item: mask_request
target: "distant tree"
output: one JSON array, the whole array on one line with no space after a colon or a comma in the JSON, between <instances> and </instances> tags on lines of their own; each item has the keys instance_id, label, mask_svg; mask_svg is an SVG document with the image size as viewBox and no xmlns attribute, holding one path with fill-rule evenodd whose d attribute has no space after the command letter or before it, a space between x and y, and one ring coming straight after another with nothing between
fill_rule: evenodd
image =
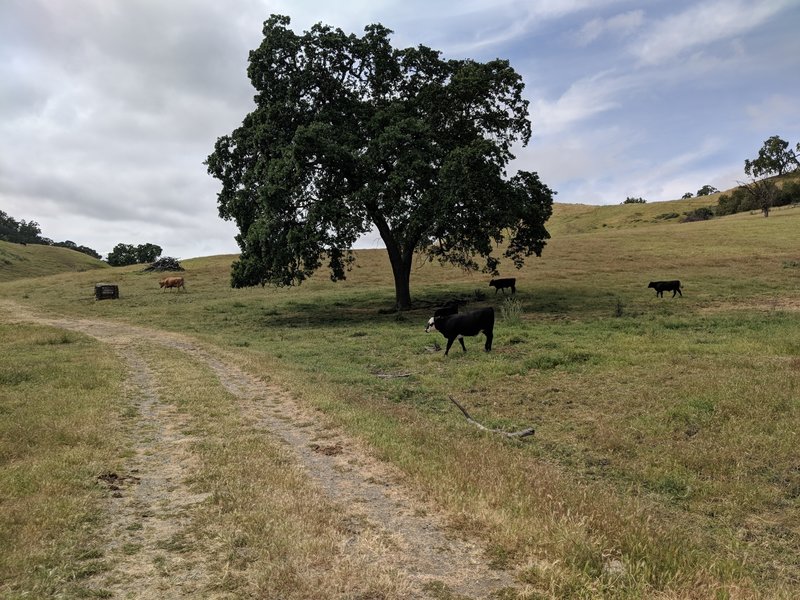
<instances>
[{"instance_id":1,"label":"distant tree","mask_svg":"<svg viewBox=\"0 0 800 600\"><path fill-rule=\"evenodd\" d=\"M622 204L642 204L646 203L646 200L640 197L636 198L632 197L627 197L623 202Z\"/></svg>"},{"instance_id":2,"label":"distant tree","mask_svg":"<svg viewBox=\"0 0 800 600\"><path fill-rule=\"evenodd\" d=\"M344 279L353 259L350 249L360 235L376 227L385 245L394 277L396 308L410 308L410 275L416 253L470 270L480 269L475 257L486 259L482 269L496 274L500 260L491 254L504 241L504 255L519 268L530 254L540 255L549 236L544 226L552 211L553 192L533 172L520 171L510 179L505 175L515 142L528 143L531 131L522 79L504 59L481 63L471 60L442 60L439 52L426 47L395 49L390 42L390 30L378 24L366 26L363 38L319 23L300 35L290 30L288 17L273 14L264 24L262 45L250 53L248 75L256 91L255 108L230 135L219 138L206 163L209 173L223 184L218 196L219 216L237 222L240 259L233 265L231 283L234 287L261 285L299 285L326 261L332 280Z\"/></svg>"},{"instance_id":3,"label":"distant tree","mask_svg":"<svg viewBox=\"0 0 800 600\"><path fill-rule=\"evenodd\" d=\"M115 246L107 258L108 264L112 266L122 266L134 264L153 262L161 254L162 250L159 246L149 243L141 245L135 246L128 244L120 243Z\"/></svg>"},{"instance_id":4,"label":"distant tree","mask_svg":"<svg viewBox=\"0 0 800 600\"><path fill-rule=\"evenodd\" d=\"M55 242L51 245L58 247L62 247L71 249L88 255L98 259L102 259L102 256L94 250L86 246L78 245L70 240L68 240L61 242Z\"/></svg>"},{"instance_id":5,"label":"distant tree","mask_svg":"<svg viewBox=\"0 0 800 600\"><path fill-rule=\"evenodd\" d=\"M776 135L767 139L760 150L756 159L745 161L745 173L755 179L772 175L782 175L797 169L800 165L798 158L800 154L800 142L796 147L796 152L789 148L789 143Z\"/></svg>"},{"instance_id":6,"label":"distant tree","mask_svg":"<svg viewBox=\"0 0 800 600\"><path fill-rule=\"evenodd\" d=\"M119 243L113 249L107 256L107 261L110 266L123 266L132 264L136 264L136 250L134 246L129 244Z\"/></svg>"},{"instance_id":7,"label":"distant tree","mask_svg":"<svg viewBox=\"0 0 800 600\"><path fill-rule=\"evenodd\" d=\"M39 224L34 221L17 220L3 211L0 211L0 239L11 242L18 243L27 243L50 244L51 240L42 237Z\"/></svg>"},{"instance_id":8,"label":"distant tree","mask_svg":"<svg viewBox=\"0 0 800 600\"><path fill-rule=\"evenodd\" d=\"M691 192L686 192L682 197L682 199L688 199L693 197L695 195Z\"/></svg>"},{"instance_id":9,"label":"distant tree","mask_svg":"<svg viewBox=\"0 0 800 600\"><path fill-rule=\"evenodd\" d=\"M740 185L751 199L752 203L760 209L765 217L768 217L771 209L773 207L778 196L778 186L772 181L764 179L759 180L753 179L750 182L740 183Z\"/></svg>"},{"instance_id":10,"label":"distant tree","mask_svg":"<svg viewBox=\"0 0 800 600\"><path fill-rule=\"evenodd\" d=\"M77 251L88 255L99 260L102 258L101 254L89 247L82 245L80 245L75 248Z\"/></svg>"},{"instance_id":11,"label":"distant tree","mask_svg":"<svg viewBox=\"0 0 800 600\"><path fill-rule=\"evenodd\" d=\"M136 263L152 263L162 254L162 247L149 243L136 246Z\"/></svg>"},{"instance_id":12,"label":"distant tree","mask_svg":"<svg viewBox=\"0 0 800 600\"><path fill-rule=\"evenodd\" d=\"M706 196L713 194L719 193L718 189L710 185L705 185L698 190L696 195L699 197Z\"/></svg>"},{"instance_id":13,"label":"distant tree","mask_svg":"<svg viewBox=\"0 0 800 600\"><path fill-rule=\"evenodd\" d=\"M18 230L18 224L16 220L0 209L0 239L7 241L15 241L11 238L15 236Z\"/></svg>"},{"instance_id":14,"label":"distant tree","mask_svg":"<svg viewBox=\"0 0 800 600\"><path fill-rule=\"evenodd\" d=\"M737 187L729 194L723 194L719 197L717 206L715 208L715 215L722 216L756 209L757 207L751 197L743 187Z\"/></svg>"},{"instance_id":15,"label":"distant tree","mask_svg":"<svg viewBox=\"0 0 800 600\"><path fill-rule=\"evenodd\" d=\"M774 206L781 206L800 203L800 181L795 181L785 182L778 191L778 194Z\"/></svg>"}]
</instances>

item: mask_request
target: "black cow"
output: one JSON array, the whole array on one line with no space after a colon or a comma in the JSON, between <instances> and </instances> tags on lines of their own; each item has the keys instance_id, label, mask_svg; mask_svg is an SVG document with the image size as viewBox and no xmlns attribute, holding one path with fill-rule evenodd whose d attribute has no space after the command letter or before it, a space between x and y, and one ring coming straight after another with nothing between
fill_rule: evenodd
<instances>
[{"instance_id":1,"label":"black cow","mask_svg":"<svg viewBox=\"0 0 800 600\"><path fill-rule=\"evenodd\" d=\"M677 292L682 298L681 285L680 280L673 280L671 281L657 281L649 283L648 288L652 288L656 290L657 297L663 297L663 291L673 291L673 299Z\"/></svg>"},{"instance_id":2,"label":"black cow","mask_svg":"<svg viewBox=\"0 0 800 600\"><path fill-rule=\"evenodd\" d=\"M490 287L496 287L496 292L501 289L505 292L505 288L510 288L513 295L516 291L516 278L502 278L500 279L492 279L489 284Z\"/></svg>"},{"instance_id":3,"label":"black cow","mask_svg":"<svg viewBox=\"0 0 800 600\"><path fill-rule=\"evenodd\" d=\"M447 355L454 341L458 339L464 352L467 352L463 340L463 336L474 336L482 332L486 337L485 350L490 352L493 336L494 310L491 306L466 313L431 317L424 331L429 332L433 330L439 331L448 340L445 355Z\"/></svg>"}]
</instances>

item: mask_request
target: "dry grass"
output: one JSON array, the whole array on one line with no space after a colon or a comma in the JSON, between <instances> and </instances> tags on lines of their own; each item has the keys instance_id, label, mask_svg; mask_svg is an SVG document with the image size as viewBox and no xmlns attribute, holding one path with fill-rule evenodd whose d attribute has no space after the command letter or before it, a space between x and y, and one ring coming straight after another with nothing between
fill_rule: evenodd
<instances>
[{"instance_id":1,"label":"dry grass","mask_svg":"<svg viewBox=\"0 0 800 600\"><path fill-rule=\"evenodd\" d=\"M97 483L98 474L114 470L118 465L126 448L120 432L121 401L121 374L118 362L99 344L83 336L48 327L0 324L0 464L0 596L7 598L77 597L81 595L86 580L108 567L95 535L102 522L102 489Z\"/></svg>"},{"instance_id":2,"label":"dry grass","mask_svg":"<svg viewBox=\"0 0 800 600\"><path fill-rule=\"evenodd\" d=\"M195 492L209 494L209 498L195 514L187 532L189 539L208 546L208 570L215 574L213 587L203 593L206 597L214 592L237 597L302 599L313 598L404 598L407 591L396 574L382 568L376 558L385 551L380 540L361 535L355 543L350 543L349 524L337 507L314 486L297 463L290 449L248 419L239 409L237 400L222 388L217 378L202 364L186 360L184 353L163 350L150 353L149 360L158 366L161 395L176 399L179 411L187 416L189 431L196 432L191 449L201 463L190 483Z\"/></svg>"},{"instance_id":3,"label":"dry grass","mask_svg":"<svg viewBox=\"0 0 800 600\"><path fill-rule=\"evenodd\" d=\"M48 246L35 244L23 245L0 240L0 282L9 281L16 279L49 275L66 272L77 272L102 269L109 269L107 264L86 254L65 248Z\"/></svg>"},{"instance_id":4,"label":"dry grass","mask_svg":"<svg viewBox=\"0 0 800 600\"><path fill-rule=\"evenodd\" d=\"M117 319L192 333L233 353L244 367L283 385L370 445L375 453L401 469L410 488L449 511L454 529L489 542L489 560L516 569L529 597L563 598L588 597L628 598L793 597L800 590L796 432L800 424L800 325L796 320L799 210L787 207L764 217L743 214L699 223L651 223L630 228L603 226L608 214L584 215L602 226L569 234L557 210L552 230L557 233L540 260L532 260L521 272L502 271L518 277L518 322L498 320L493 353L481 352L482 340L467 339L468 354L455 351L447 358L429 349L437 338L422 331L432 306L454 296L470 300L470 306L501 305L485 278L420 262L412 275L412 295L422 308L402 314L382 313L394 296L384 251L360 251L356 268L346 282L331 284L322 273L298 289L230 289L227 269L233 257L214 257L185 261L188 294L160 293L154 277L132 267L111 271L123 294L119 301L94 302L91 298L93 275L73 274L2 284L0 294L45 310L87 317ZM256 491L248 486L246 465L257 458L249 445L267 442L244 434L227 454L207 462L216 480L230 479L230 505L258 523L258 508L237 505ZM509 443L475 431L447 401L448 393L457 397L479 421L497 427L537 426L536 437L524 444ZM647 281L676 278L684 282L684 298L656 299ZM411 373L410 377L382 379L376 373ZM672 212L670 203L646 209ZM296 510L306 513L301 492ZM617 209L641 210L640 204Z\"/></svg>"}]
</instances>

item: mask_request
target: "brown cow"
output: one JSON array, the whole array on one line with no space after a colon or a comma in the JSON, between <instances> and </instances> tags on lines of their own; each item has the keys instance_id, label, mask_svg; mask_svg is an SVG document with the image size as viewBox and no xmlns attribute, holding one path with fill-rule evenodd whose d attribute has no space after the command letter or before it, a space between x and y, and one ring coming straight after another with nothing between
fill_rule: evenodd
<instances>
[{"instance_id":1,"label":"brown cow","mask_svg":"<svg viewBox=\"0 0 800 600\"><path fill-rule=\"evenodd\" d=\"M182 287L185 291L184 277L167 277L162 279L159 283L161 288L165 289L168 288L178 288L179 292Z\"/></svg>"}]
</instances>

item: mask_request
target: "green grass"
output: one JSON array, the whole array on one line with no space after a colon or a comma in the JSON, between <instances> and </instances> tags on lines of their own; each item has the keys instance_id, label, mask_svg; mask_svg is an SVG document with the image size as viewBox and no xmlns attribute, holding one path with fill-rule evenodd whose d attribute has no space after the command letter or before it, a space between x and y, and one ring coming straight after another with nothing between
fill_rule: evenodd
<instances>
[{"instance_id":1,"label":"green grass","mask_svg":"<svg viewBox=\"0 0 800 600\"><path fill-rule=\"evenodd\" d=\"M685 225L657 216L690 209L706 198L677 203L581 208L580 221L567 222L569 208L557 209L550 229L555 233L540 259L532 259L520 273L504 266L501 275L519 278L513 310L487 285L490 278L420 262L412 273L412 295L419 308L399 314L385 311L395 297L384 251L362 251L348 280L334 285L322 272L299 288L230 289L230 256L184 260L188 294L163 293L155 277L134 266L110 271L121 290L121 300L96 302L92 296L96 275L82 272L0 284L0 295L40 310L96 318L116 319L193 334L230 352L246 369L287 386L303 401L317 407L404 472L407 484L449 512L453 528L488 541L490 558L515 567L537 597L795 597L799 590L800 490L796 446L800 417L800 304L795 268L800 209L775 209L768 218L744 214ZM448 358L431 348L442 336L422 331L434 305L454 297L470 300L467 308L490 305L498 311L493 352L485 355L482 338L468 338L466 355L456 345ZM514 429L534 425L536 436L521 444L477 432L448 401L450 394L487 426ZM685 297L657 299L646 283L658 279L682 279ZM409 377L381 378L376 375L410 373Z\"/></svg>"},{"instance_id":2,"label":"green grass","mask_svg":"<svg viewBox=\"0 0 800 600\"><path fill-rule=\"evenodd\" d=\"M0 324L0 441L0 597L11 598L77 597L85 579L106 568L105 559L96 549L97 541L93 533L102 525L102 488L96 484L97 475L114 467L125 447L117 436L120 410L120 369L116 362L100 344L80 335L48 327Z\"/></svg>"}]
</instances>

